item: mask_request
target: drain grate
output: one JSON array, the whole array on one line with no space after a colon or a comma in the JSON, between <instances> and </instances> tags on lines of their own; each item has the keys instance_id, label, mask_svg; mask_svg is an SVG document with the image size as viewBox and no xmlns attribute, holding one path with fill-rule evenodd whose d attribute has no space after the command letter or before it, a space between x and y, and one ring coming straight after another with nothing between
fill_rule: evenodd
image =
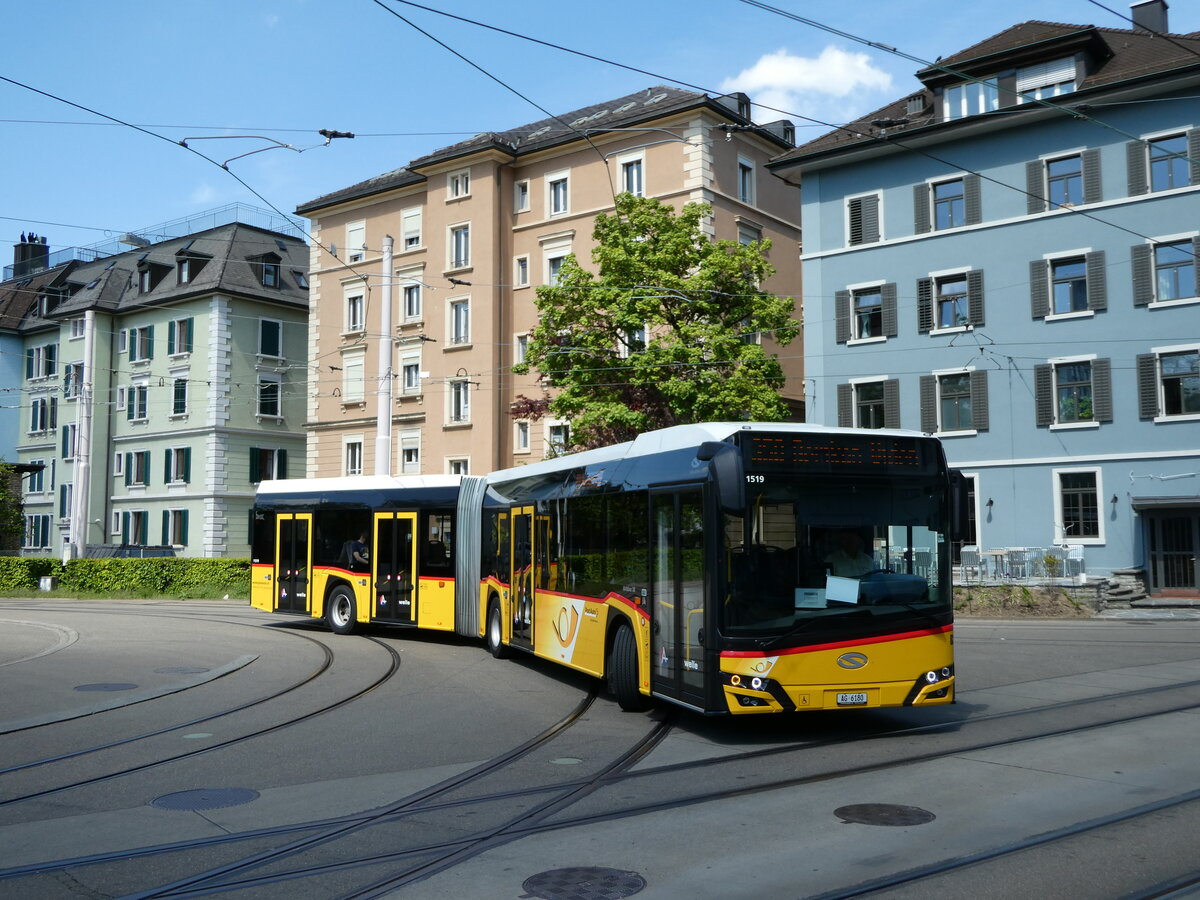
<instances>
[{"instance_id":1,"label":"drain grate","mask_svg":"<svg viewBox=\"0 0 1200 900\"><path fill-rule=\"evenodd\" d=\"M241 805L252 801L259 797L259 793L255 790L235 788L209 788L177 792L161 796L151 801L149 805L162 809L185 811L198 811L218 809Z\"/></svg>"},{"instance_id":2,"label":"drain grate","mask_svg":"<svg viewBox=\"0 0 1200 900\"><path fill-rule=\"evenodd\" d=\"M153 670L156 674L200 674L209 672L210 668L195 666L177 666L173 667L166 667Z\"/></svg>"},{"instance_id":3,"label":"drain grate","mask_svg":"<svg viewBox=\"0 0 1200 900\"><path fill-rule=\"evenodd\" d=\"M522 887L526 892L525 897L533 897L542 900L617 900L637 894L646 886L646 882L638 873L602 867L573 867L546 871L532 876L524 881Z\"/></svg>"},{"instance_id":4,"label":"drain grate","mask_svg":"<svg viewBox=\"0 0 1200 900\"><path fill-rule=\"evenodd\" d=\"M910 826L926 824L936 819L934 814L918 807L890 804L855 804L835 809L834 814L845 823L881 826Z\"/></svg>"},{"instance_id":5,"label":"drain grate","mask_svg":"<svg viewBox=\"0 0 1200 900\"><path fill-rule=\"evenodd\" d=\"M74 690L84 692L111 692L131 690L136 689L139 685L131 683L94 683L74 686Z\"/></svg>"}]
</instances>

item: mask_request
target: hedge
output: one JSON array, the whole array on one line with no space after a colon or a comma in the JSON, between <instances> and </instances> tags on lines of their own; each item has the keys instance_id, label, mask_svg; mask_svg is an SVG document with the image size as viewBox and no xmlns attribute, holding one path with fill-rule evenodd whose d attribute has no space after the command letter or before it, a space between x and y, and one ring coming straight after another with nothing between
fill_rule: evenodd
<instances>
[{"instance_id":1,"label":"hedge","mask_svg":"<svg viewBox=\"0 0 1200 900\"><path fill-rule=\"evenodd\" d=\"M120 596L125 595L188 598L215 598L227 595L245 598L249 596L250 563L248 559L173 558L105 558L72 560L64 565L56 559L0 557L0 591L18 591L38 588L41 576L56 576L59 580L61 589L69 593Z\"/></svg>"}]
</instances>

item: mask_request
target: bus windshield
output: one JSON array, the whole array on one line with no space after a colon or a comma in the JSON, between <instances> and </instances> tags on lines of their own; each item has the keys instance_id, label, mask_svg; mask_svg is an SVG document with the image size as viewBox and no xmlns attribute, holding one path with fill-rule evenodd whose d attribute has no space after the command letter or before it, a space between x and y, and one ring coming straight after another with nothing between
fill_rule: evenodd
<instances>
[{"instance_id":1,"label":"bus windshield","mask_svg":"<svg viewBox=\"0 0 1200 900\"><path fill-rule=\"evenodd\" d=\"M722 631L731 636L788 632L802 625L838 627L835 620L848 616L926 618L949 612L951 603L944 485L932 479L845 479L825 476L819 480L807 478L770 479L765 485L750 485L745 515L725 515L720 581L723 587Z\"/></svg>"}]
</instances>

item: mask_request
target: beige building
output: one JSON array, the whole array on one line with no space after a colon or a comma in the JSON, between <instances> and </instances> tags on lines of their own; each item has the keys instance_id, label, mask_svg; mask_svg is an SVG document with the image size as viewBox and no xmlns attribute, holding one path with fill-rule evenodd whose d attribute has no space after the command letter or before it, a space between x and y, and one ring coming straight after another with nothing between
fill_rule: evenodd
<instances>
[{"instance_id":1,"label":"beige building","mask_svg":"<svg viewBox=\"0 0 1200 900\"><path fill-rule=\"evenodd\" d=\"M772 239L769 259L777 270L765 289L800 298L799 189L768 172L765 163L795 144L791 122L754 126L745 94L716 97L661 86L505 132L486 133L412 161L408 166L305 203L296 212L312 220L309 357L313 362L308 404L308 475L478 473L547 457L570 423L514 420L510 408L516 396L541 396L534 376L517 377L510 372L536 322L535 287L552 281L563 258L572 252L590 269L594 216L613 208L615 194L627 190L679 206L704 200L714 207L709 226L715 239ZM803 402L802 347L798 338L780 353L787 380L785 395L799 411ZM391 286L387 284L384 254L387 237L392 237ZM391 366L391 397L379 371ZM390 417L390 440L376 440ZM391 459L375 466L384 446Z\"/></svg>"}]
</instances>

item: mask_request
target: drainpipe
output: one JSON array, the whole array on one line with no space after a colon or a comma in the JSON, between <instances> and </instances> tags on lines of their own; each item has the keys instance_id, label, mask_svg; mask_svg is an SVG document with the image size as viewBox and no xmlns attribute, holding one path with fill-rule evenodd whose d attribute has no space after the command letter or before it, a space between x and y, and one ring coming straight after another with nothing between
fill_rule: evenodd
<instances>
[{"instance_id":1,"label":"drainpipe","mask_svg":"<svg viewBox=\"0 0 1200 900\"><path fill-rule=\"evenodd\" d=\"M82 558L86 553L90 499L91 442L93 413L93 361L95 326L95 310L85 311L83 367L78 393L74 483L71 511L70 539L64 558Z\"/></svg>"},{"instance_id":2,"label":"drainpipe","mask_svg":"<svg viewBox=\"0 0 1200 900\"><path fill-rule=\"evenodd\" d=\"M394 355L392 297L393 265L393 237L386 234L383 243L383 274L381 294L381 322L382 334L379 343L377 401L377 424L374 474L379 475L391 475L391 430L393 395L392 361Z\"/></svg>"}]
</instances>

